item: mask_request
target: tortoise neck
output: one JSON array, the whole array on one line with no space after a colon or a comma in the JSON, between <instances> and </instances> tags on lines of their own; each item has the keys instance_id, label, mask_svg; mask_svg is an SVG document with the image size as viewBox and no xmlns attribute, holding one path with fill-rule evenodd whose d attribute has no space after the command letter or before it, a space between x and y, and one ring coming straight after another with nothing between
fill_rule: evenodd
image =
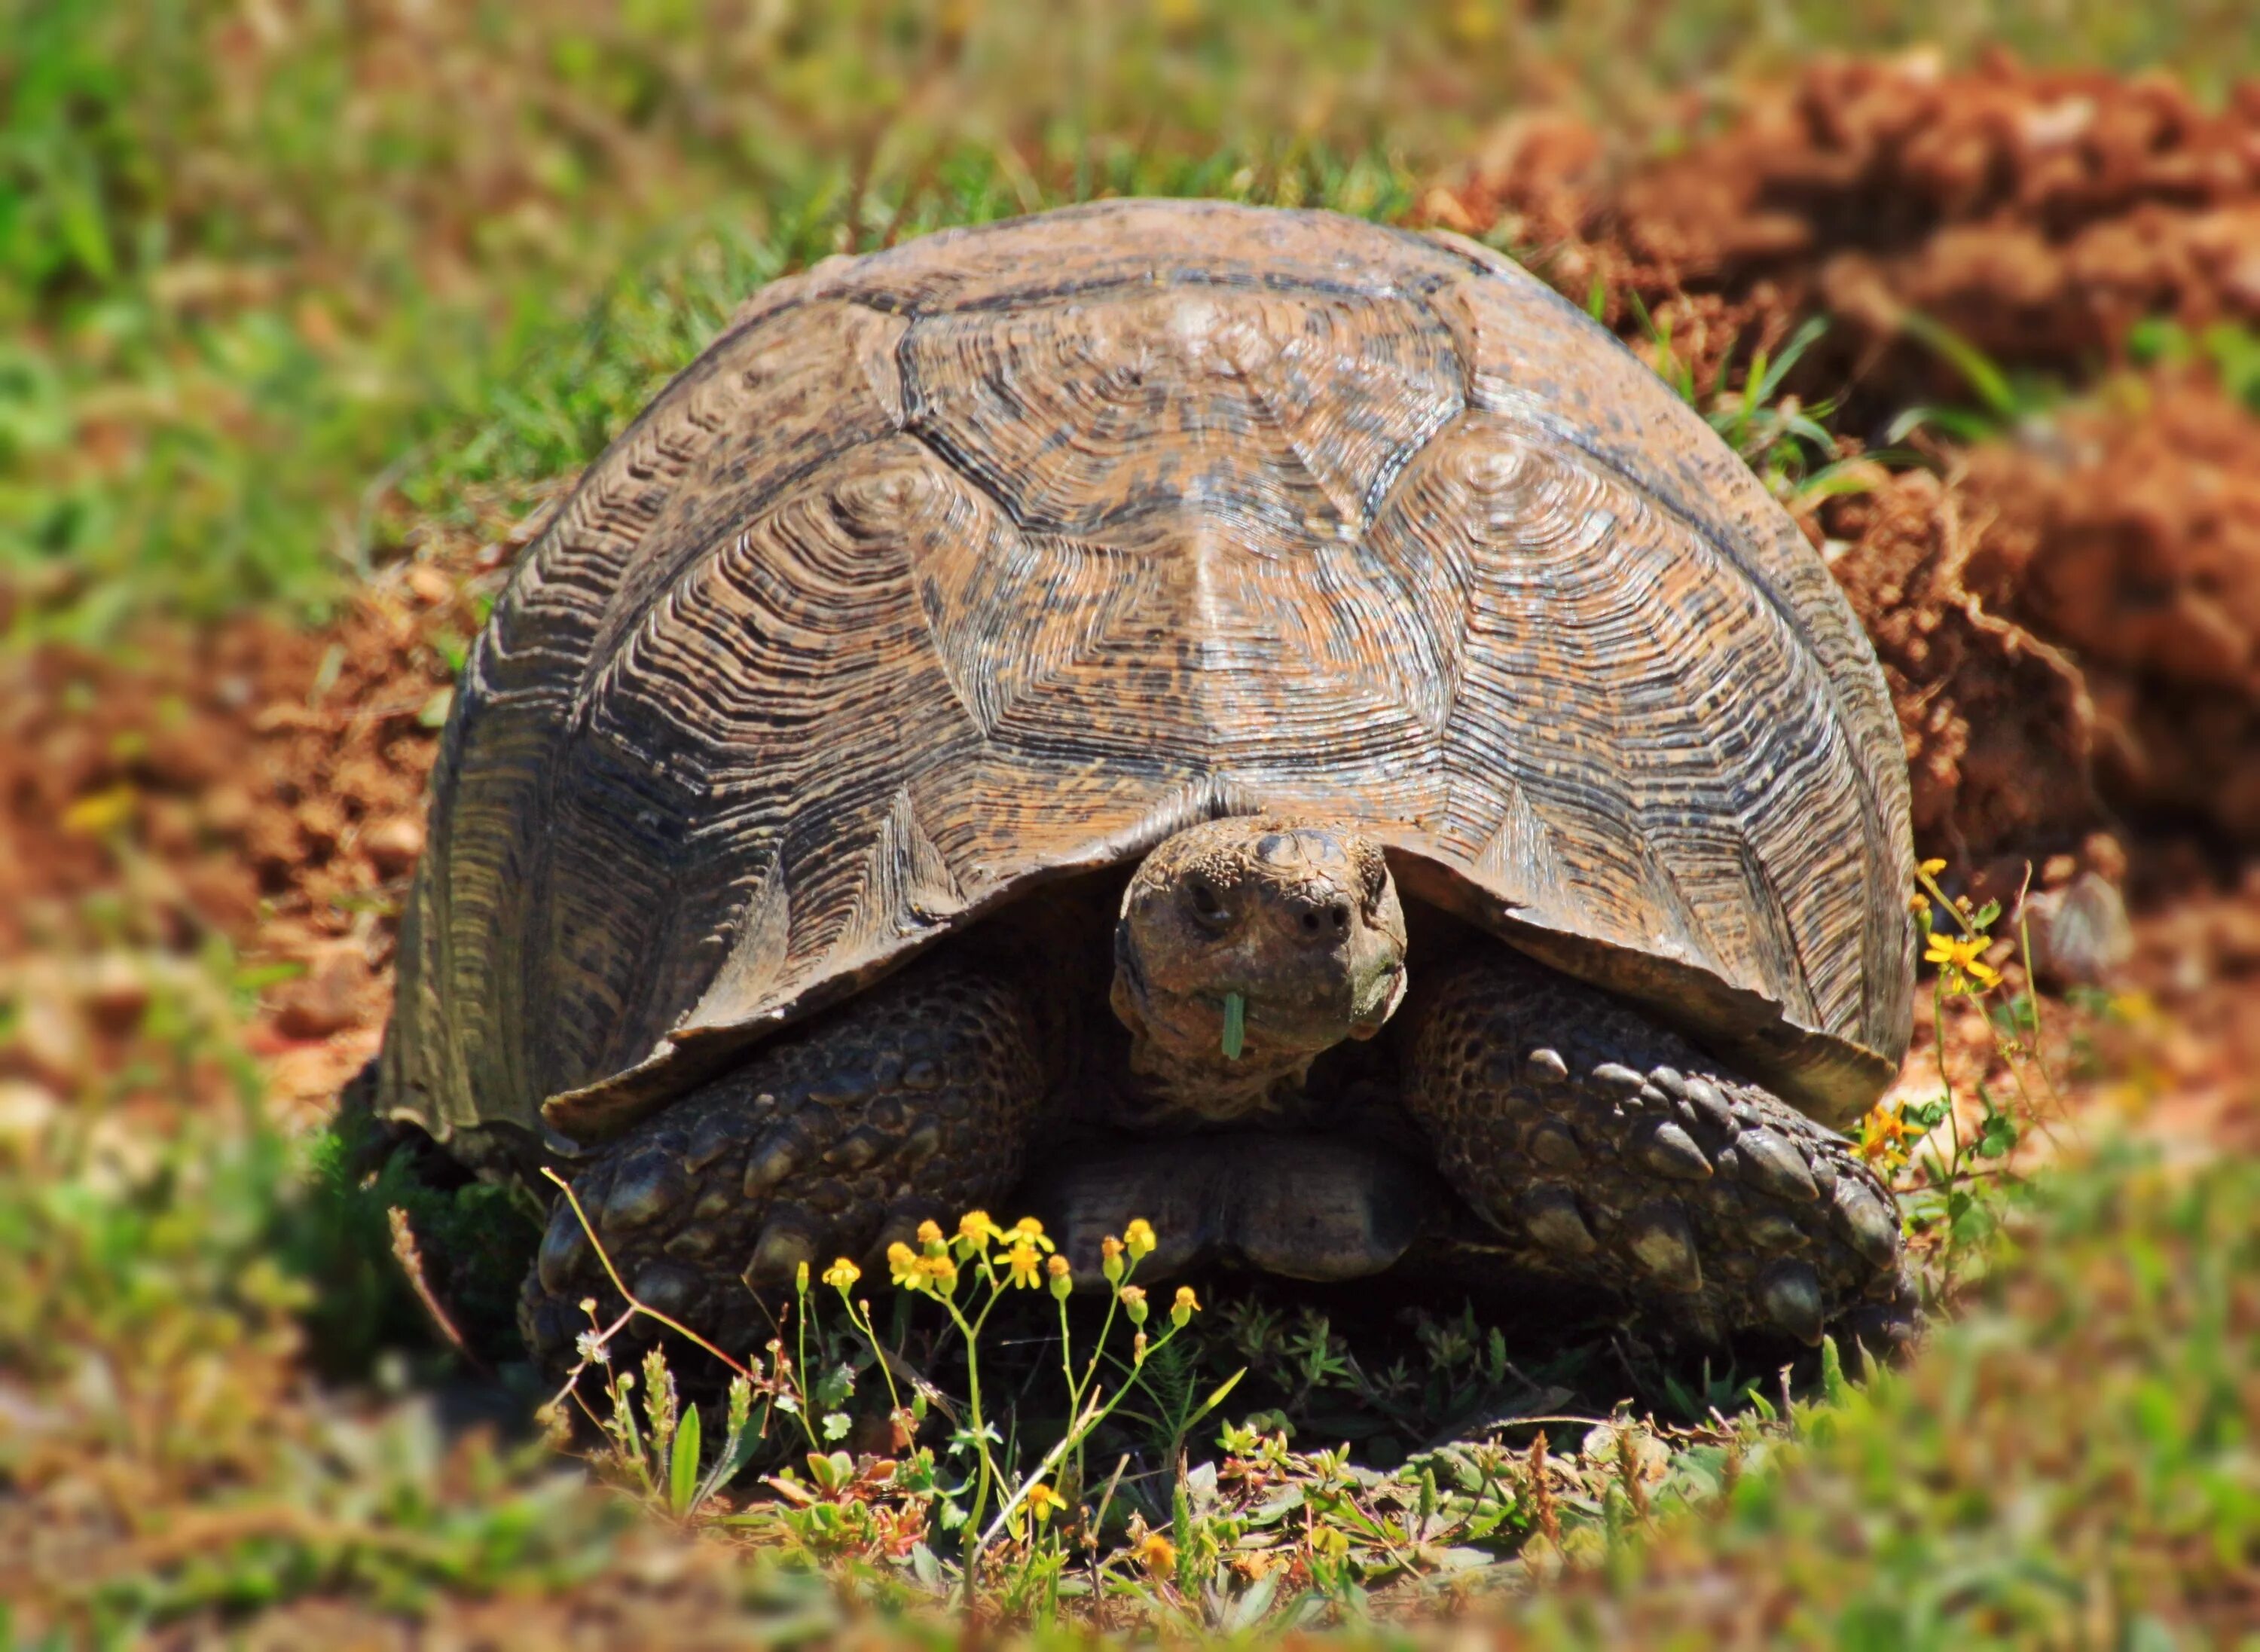
<instances>
[{"instance_id":1,"label":"tortoise neck","mask_svg":"<svg viewBox=\"0 0 2260 1652\"><path fill-rule=\"evenodd\" d=\"M1237 1060L1227 1061L1220 1053L1191 1059L1155 1041L1139 1025L1130 1027L1130 1072L1152 1104L1212 1123L1239 1121L1272 1110L1300 1091L1317 1054L1283 1052L1262 1056L1251 1050Z\"/></svg>"}]
</instances>

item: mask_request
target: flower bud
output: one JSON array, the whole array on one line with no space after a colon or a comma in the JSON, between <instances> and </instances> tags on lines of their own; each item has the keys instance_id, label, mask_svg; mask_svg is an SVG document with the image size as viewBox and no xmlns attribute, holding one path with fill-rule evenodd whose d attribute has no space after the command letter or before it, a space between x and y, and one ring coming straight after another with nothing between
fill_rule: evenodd
<instances>
[{"instance_id":1,"label":"flower bud","mask_svg":"<svg viewBox=\"0 0 2260 1652\"><path fill-rule=\"evenodd\" d=\"M1055 1299L1064 1301L1071 1291L1070 1269L1066 1257L1055 1254L1048 1260L1046 1265L1049 1279L1049 1288Z\"/></svg>"},{"instance_id":2,"label":"flower bud","mask_svg":"<svg viewBox=\"0 0 2260 1652\"><path fill-rule=\"evenodd\" d=\"M1109 1234L1102 1241L1102 1271L1109 1284L1119 1284L1124 1272L1124 1247L1121 1241Z\"/></svg>"},{"instance_id":3,"label":"flower bud","mask_svg":"<svg viewBox=\"0 0 2260 1652\"><path fill-rule=\"evenodd\" d=\"M1126 1226L1124 1236L1124 1244L1132 1260L1135 1262L1152 1253L1157 1244L1154 1231L1145 1218L1133 1219Z\"/></svg>"},{"instance_id":4,"label":"flower bud","mask_svg":"<svg viewBox=\"0 0 2260 1652\"><path fill-rule=\"evenodd\" d=\"M1173 1326L1181 1328L1188 1323L1193 1312L1201 1307L1191 1285L1181 1285L1176 1291L1170 1312Z\"/></svg>"},{"instance_id":5,"label":"flower bud","mask_svg":"<svg viewBox=\"0 0 2260 1652\"><path fill-rule=\"evenodd\" d=\"M1148 1311L1146 1291L1142 1287L1132 1285L1122 1287L1119 1298L1134 1327L1142 1326L1147 1320Z\"/></svg>"}]
</instances>

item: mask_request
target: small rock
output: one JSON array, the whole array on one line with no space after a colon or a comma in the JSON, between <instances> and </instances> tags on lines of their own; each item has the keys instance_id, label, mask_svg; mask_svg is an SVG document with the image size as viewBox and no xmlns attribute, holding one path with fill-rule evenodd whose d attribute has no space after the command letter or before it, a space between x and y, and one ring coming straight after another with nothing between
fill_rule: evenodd
<instances>
[{"instance_id":1,"label":"small rock","mask_svg":"<svg viewBox=\"0 0 2260 1652\"><path fill-rule=\"evenodd\" d=\"M2028 896L2021 914L2029 936L2035 971L2045 981L2062 985L2102 985L2134 955L2135 938L2119 890L2096 872L2084 872L2063 887Z\"/></svg>"},{"instance_id":2,"label":"small rock","mask_svg":"<svg viewBox=\"0 0 2260 1652\"><path fill-rule=\"evenodd\" d=\"M380 820L361 833L359 845L380 875L389 877L403 876L411 869L424 851L426 833L423 822L411 816L399 816Z\"/></svg>"}]
</instances>

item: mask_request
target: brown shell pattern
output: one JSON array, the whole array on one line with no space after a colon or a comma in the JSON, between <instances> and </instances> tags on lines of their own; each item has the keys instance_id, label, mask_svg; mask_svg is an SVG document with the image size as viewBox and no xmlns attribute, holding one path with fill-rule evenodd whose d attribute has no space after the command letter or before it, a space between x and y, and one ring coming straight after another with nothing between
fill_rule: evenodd
<instances>
[{"instance_id":1,"label":"brown shell pattern","mask_svg":"<svg viewBox=\"0 0 2260 1652\"><path fill-rule=\"evenodd\" d=\"M1907 779L1880 672L1825 568L1778 507L1695 414L1577 309L1483 247L1331 217L1205 203L1118 202L930 238L775 283L611 446L522 564L468 662L434 776L431 841L404 930L383 1105L439 1131L501 1119L592 1139L981 912L1058 874L1121 862L1209 814L1269 808L1362 822L1390 846L1402 883L1555 966L1648 1004L1830 1123L1852 1118L1886 1082L1909 1036Z\"/></svg>"}]
</instances>

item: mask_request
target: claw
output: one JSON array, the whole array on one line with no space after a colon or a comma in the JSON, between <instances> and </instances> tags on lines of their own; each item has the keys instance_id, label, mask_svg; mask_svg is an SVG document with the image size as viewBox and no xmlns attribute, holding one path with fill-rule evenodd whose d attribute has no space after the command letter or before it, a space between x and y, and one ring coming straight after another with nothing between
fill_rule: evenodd
<instances>
[{"instance_id":1,"label":"claw","mask_svg":"<svg viewBox=\"0 0 2260 1652\"><path fill-rule=\"evenodd\" d=\"M676 1158L662 1149L654 1148L639 1153L619 1168L603 1205L602 1223L609 1230L628 1230L646 1224L674 1207L689 1192L689 1179Z\"/></svg>"},{"instance_id":2,"label":"claw","mask_svg":"<svg viewBox=\"0 0 2260 1652\"><path fill-rule=\"evenodd\" d=\"M897 1161L905 1169L915 1168L932 1157L942 1146L942 1134L939 1122L932 1118L920 1117L901 1140L897 1150Z\"/></svg>"},{"instance_id":3,"label":"claw","mask_svg":"<svg viewBox=\"0 0 2260 1652\"><path fill-rule=\"evenodd\" d=\"M1758 1298L1770 1323L1811 1347L1820 1345L1824 1333L1824 1306L1820 1278L1810 1264L1799 1260L1777 1261L1767 1270L1759 1285Z\"/></svg>"},{"instance_id":4,"label":"claw","mask_svg":"<svg viewBox=\"0 0 2260 1652\"><path fill-rule=\"evenodd\" d=\"M866 1125L850 1133L823 1155L825 1164L851 1172L862 1169L878 1157L887 1142L887 1137L879 1130Z\"/></svg>"},{"instance_id":5,"label":"claw","mask_svg":"<svg viewBox=\"0 0 2260 1652\"><path fill-rule=\"evenodd\" d=\"M1636 1095L1645 1082L1642 1076L1620 1063L1603 1062L1593 1068L1591 1076L1593 1082L1618 1093L1620 1098L1627 1098Z\"/></svg>"},{"instance_id":6,"label":"claw","mask_svg":"<svg viewBox=\"0 0 2260 1652\"><path fill-rule=\"evenodd\" d=\"M1744 1219L1742 1234L1754 1247L1763 1252L1782 1252L1797 1247L1803 1234L1795 1219L1777 1206L1762 1206L1751 1212Z\"/></svg>"},{"instance_id":7,"label":"claw","mask_svg":"<svg viewBox=\"0 0 2260 1652\"><path fill-rule=\"evenodd\" d=\"M537 1275L544 1291L561 1295L590 1252L587 1239L579 1217L570 1203L561 1197L556 1202L537 1255Z\"/></svg>"},{"instance_id":8,"label":"claw","mask_svg":"<svg viewBox=\"0 0 2260 1652\"><path fill-rule=\"evenodd\" d=\"M743 1176L742 1189L745 1198L756 1198L776 1187L804 1161L812 1146L807 1134L797 1121L785 1123L761 1140L748 1157Z\"/></svg>"},{"instance_id":9,"label":"claw","mask_svg":"<svg viewBox=\"0 0 2260 1652\"><path fill-rule=\"evenodd\" d=\"M1713 1167L1692 1139L1678 1126L1667 1120L1659 1123L1645 1134L1637 1150L1641 1162L1659 1175L1680 1180L1704 1180L1713 1176Z\"/></svg>"},{"instance_id":10,"label":"claw","mask_svg":"<svg viewBox=\"0 0 2260 1652\"><path fill-rule=\"evenodd\" d=\"M1735 1143L1749 1181L1765 1192L1777 1198L1809 1203L1819 1198L1819 1189L1805 1160L1792 1143L1769 1129L1753 1128L1741 1133Z\"/></svg>"},{"instance_id":11,"label":"claw","mask_svg":"<svg viewBox=\"0 0 2260 1652\"><path fill-rule=\"evenodd\" d=\"M1866 1260L1878 1267L1888 1266L1897 1255L1899 1248L1899 1225L1896 1212L1854 1178L1841 1177L1835 1189L1834 1211L1838 1224L1847 1238Z\"/></svg>"},{"instance_id":12,"label":"claw","mask_svg":"<svg viewBox=\"0 0 2260 1652\"><path fill-rule=\"evenodd\" d=\"M1625 1233L1629 1249L1655 1283L1670 1291L1690 1293L1699 1291L1703 1284L1699 1259L1684 1212L1674 1201L1658 1201L1641 1207L1626 1223Z\"/></svg>"},{"instance_id":13,"label":"claw","mask_svg":"<svg viewBox=\"0 0 2260 1652\"><path fill-rule=\"evenodd\" d=\"M1539 1125L1529 1136L1527 1146L1529 1155L1541 1164L1558 1170L1573 1170L1584 1165L1584 1155L1576 1139L1568 1127L1557 1121L1548 1120Z\"/></svg>"},{"instance_id":14,"label":"claw","mask_svg":"<svg viewBox=\"0 0 2260 1652\"><path fill-rule=\"evenodd\" d=\"M697 1277L682 1268L666 1262L655 1262L647 1264L636 1276L633 1287L637 1298L646 1305L674 1317L682 1317L693 1308L699 1292Z\"/></svg>"},{"instance_id":15,"label":"claw","mask_svg":"<svg viewBox=\"0 0 2260 1652\"><path fill-rule=\"evenodd\" d=\"M793 1283L799 1267L815 1262L817 1237L812 1222L799 1211L788 1207L774 1211L760 1234L742 1276L747 1284L755 1287L788 1285Z\"/></svg>"},{"instance_id":16,"label":"claw","mask_svg":"<svg viewBox=\"0 0 2260 1652\"><path fill-rule=\"evenodd\" d=\"M1549 1249L1570 1255L1584 1255L1594 1250L1596 1241L1586 1225L1574 1193L1565 1188L1542 1187L1532 1190L1521 1201L1525 1226L1534 1239Z\"/></svg>"},{"instance_id":17,"label":"claw","mask_svg":"<svg viewBox=\"0 0 2260 1652\"><path fill-rule=\"evenodd\" d=\"M719 1109L703 1117L691 1131L683 1155L684 1168L694 1176L703 1171L712 1163L744 1143L752 1133L753 1121L739 1112L730 1109Z\"/></svg>"},{"instance_id":18,"label":"claw","mask_svg":"<svg viewBox=\"0 0 2260 1652\"><path fill-rule=\"evenodd\" d=\"M1731 1136L1737 1126L1734 1114L1724 1098L1710 1080L1695 1076L1685 1081L1686 1098L1702 1119L1720 1133Z\"/></svg>"}]
</instances>

